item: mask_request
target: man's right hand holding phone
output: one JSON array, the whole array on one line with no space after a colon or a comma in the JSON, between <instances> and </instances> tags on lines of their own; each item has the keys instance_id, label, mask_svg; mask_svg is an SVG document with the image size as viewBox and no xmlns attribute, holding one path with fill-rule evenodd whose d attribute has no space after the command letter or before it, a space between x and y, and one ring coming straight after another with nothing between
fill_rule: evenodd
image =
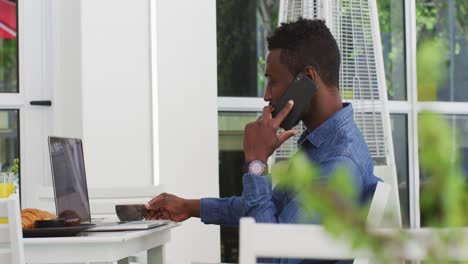
<instances>
[{"instance_id":1,"label":"man's right hand holding phone","mask_svg":"<svg viewBox=\"0 0 468 264\"><path fill-rule=\"evenodd\" d=\"M283 108L275 118L272 117L272 112L274 111L274 107L270 106L264 106L262 117L253 122L246 125L244 133L244 142L243 144L246 163L257 159L265 163L270 155L282 144L288 139L300 132L293 129L284 132L280 135L276 134L280 126L281 122L285 119L294 106L294 102L290 99L284 108Z\"/></svg>"}]
</instances>

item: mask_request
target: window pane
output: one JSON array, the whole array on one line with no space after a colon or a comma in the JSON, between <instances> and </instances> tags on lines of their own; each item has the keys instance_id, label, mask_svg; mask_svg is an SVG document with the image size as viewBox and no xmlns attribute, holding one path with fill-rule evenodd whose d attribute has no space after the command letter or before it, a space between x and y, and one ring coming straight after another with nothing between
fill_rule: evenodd
<instances>
[{"instance_id":1,"label":"window pane","mask_svg":"<svg viewBox=\"0 0 468 264\"><path fill-rule=\"evenodd\" d=\"M15 159L19 159L19 110L0 110L0 172L7 172L11 171L15 166ZM17 188L19 186L18 177L15 177L15 184Z\"/></svg>"},{"instance_id":2,"label":"window pane","mask_svg":"<svg viewBox=\"0 0 468 264\"><path fill-rule=\"evenodd\" d=\"M406 100L406 74L405 51L405 34L404 11L404 1L384 0L377 0L378 8L381 36L383 54L388 97L391 100Z\"/></svg>"},{"instance_id":3,"label":"window pane","mask_svg":"<svg viewBox=\"0 0 468 264\"><path fill-rule=\"evenodd\" d=\"M2 0L0 3L0 93L18 93L17 70L18 59L17 52L17 41L16 34L17 30L16 21L16 1L10 1Z\"/></svg>"},{"instance_id":4,"label":"window pane","mask_svg":"<svg viewBox=\"0 0 468 264\"><path fill-rule=\"evenodd\" d=\"M468 101L468 76L466 72L468 65L468 21L467 17L468 1L444 0L417 0L416 5L417 41L417 65L418 97L419 101Z\"/></svg>"},{"instance_id":5,"label":"window pane","mask_svg":"<svg viewBox=\"0 0 468 264\"><path fill-rule=\"evenodd\" d=\"M264 72L265 55L267 51L266 37L272 29L276 28L278 21L279 1L265 0L216 0L217 16L217 49L218 71L218 96L259 97L263 97L265 81L263 76Z\"/></svg>"},{"instance_id":6,"label":"window pane","mask_svg":"<svg viewBox=\"0 0 468 264\"><path fill-rule=\"evenodd\" d=\"M408 155L408 137L407 114L391 114L392 137L393 141L396 166L399 189L399 194L401 211L403 226L408 228L409 224L409 191L408 184L409 178Z\"/></svg>"},{"instance_id":7,"label":"window pane","mask_svg":"<svg viewBox=\"0 0 468 264\"><path fill-rule=\"evenodd\" d=\"M445 115L447 120L455 132L458 137L457 142L453 142L452 147L452 151L459 151L460 157L460 164L462 167L465 177L468 177L468 115ZM422 194L425 190L425 186L429 180L423 168L420 168L420 191ZM428 220L428 213L421 212L421 226L425 226L428 225L427 218ZM438 212L431 212L430 217L432 218L437 217Z\"/></svg>"},{"instance_id":8,"label":"window pane","mask_svg":"<svg viewBox=\"0 0 468 264\"><path fill-rule=\"evenodd\" d=\"M238 196L242 194L242 180L244 160L243 145L243 140L244 128L246 124L255 120L259 114L255 113L249 113L221 112L218 117L219 131L219 171L220 197ZM238 228L221 227L221 261L228 263L238 263L238 236L239 238Z\"/></svg>"}]
</instances>

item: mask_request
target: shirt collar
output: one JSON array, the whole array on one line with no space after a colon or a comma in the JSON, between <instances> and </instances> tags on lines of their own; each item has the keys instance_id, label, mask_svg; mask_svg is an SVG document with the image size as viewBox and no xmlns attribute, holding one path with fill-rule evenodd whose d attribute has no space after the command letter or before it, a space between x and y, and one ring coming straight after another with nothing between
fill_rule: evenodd
<instances>
[{"instance_id":1,"label":"shirt collar","mask_svg":"<svg viewBox=\"0 0 468 264\"><path fill-rule=\"evenodd\" d=\"M298 141L298 145L303 145L307 140L311 143L316 147L318 147L337 131L336 130L348 121L352 119L353 115L353 109L351 103L343 103L343 108L338 111L329 118L318 127L314 131L310 132L307 130L303 132Z\"/></svg>"}]
</instances>

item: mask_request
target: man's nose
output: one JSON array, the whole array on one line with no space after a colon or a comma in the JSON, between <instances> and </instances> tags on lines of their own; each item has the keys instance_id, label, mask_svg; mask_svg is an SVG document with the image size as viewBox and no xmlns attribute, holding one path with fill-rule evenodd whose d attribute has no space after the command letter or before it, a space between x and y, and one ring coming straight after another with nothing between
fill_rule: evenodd
<instances>
[{"instance_id":1,"label":"man's nose","mask_svg":"<svg viewBox=\"0 0 468 264\"><path fill-rule=\"evenodd\" d=\"M269 90L271 89L266 88L265 90L264 97L264 101L268 102L271 101L272 98L271 93Z\"/></svg>"}]
</instances>

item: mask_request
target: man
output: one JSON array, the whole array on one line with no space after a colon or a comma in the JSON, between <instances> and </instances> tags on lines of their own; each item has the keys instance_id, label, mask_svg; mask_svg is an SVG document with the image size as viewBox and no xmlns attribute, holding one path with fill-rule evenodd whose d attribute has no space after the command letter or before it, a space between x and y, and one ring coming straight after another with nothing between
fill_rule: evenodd
<instances>
[{"instance_id":1,"label":"man","mask_svg":"<svg viewBox=\"0 0 468 264\"><path fill-rule=\"evenodd\" d=\"M264 107L261 118L245 126L244 148L246 171L243 177L243 192L241 197L217 198L185 199L169 194L161 194L148 203L147 207L151 212L149 219L170 219L176 221L183 221L190 217L200 217L205 224L238 225L240 217L249 216L255 218L256 222L281 223L297 223L301 210L294 199L294 194L272 189L271 184L263 172L268 157L284 142L298 132L291 129L277 136L277 131L282 121L294 106L294 102L290 101L275 118L272 117L273 107L284 94L298 73L303 73L315 82L317 90L310 102L309 108L304 112L301 119L307 128L306 132L302 134L298 143L305 152L312 163L319 167L322 174L321 179L325 182L338 166L344 166L349 170L355 188L361 193L361 202L372 196L379 179L373 175L373 163L366 144L353 119L353 110L351 105L342 103L338 87L339 81L340 53L336 42L323 21L300 19L296 22L284 23L268 38L269 55L267 55L265 73L267 83L264 100L271 105ZM298 263L300 260L267 260L276 263Z\"/></svg>"}]
</instances>

